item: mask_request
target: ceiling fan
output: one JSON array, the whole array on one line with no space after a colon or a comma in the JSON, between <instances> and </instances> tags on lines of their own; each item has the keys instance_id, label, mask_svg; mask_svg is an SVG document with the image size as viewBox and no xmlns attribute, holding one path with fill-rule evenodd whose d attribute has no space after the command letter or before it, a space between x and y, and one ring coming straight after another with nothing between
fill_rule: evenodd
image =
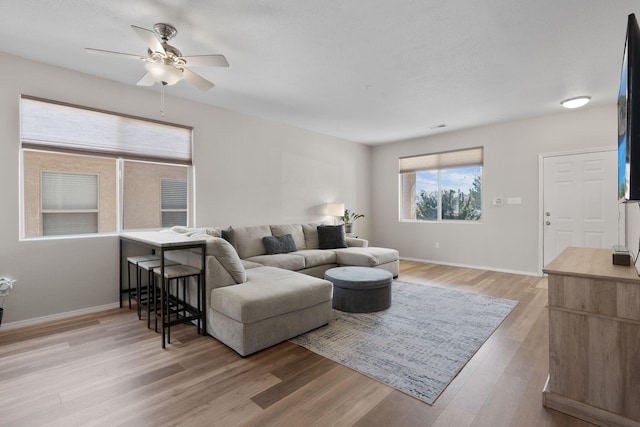
<instances>
[{"instance_id":1,"label":"ceiling fan","mask_svg":"<svg viewBox=\"0 0 640 427\"><path fill-rule=\"evenodd\" d=\"M96 54L111 55L128 58L137 59L144 61L147 72L136 84L143 86L152 86L156 81L164 85L172 85L183 79L204 91L211 89L214 84L186 67L209 66L228 67L229 63L222 54L185 56L176 48L168 44L169 40L176 36L177 31L174 26L164 23L158 23L153 26L153 31L133 25L130 26L148 46L147 56L143 56L97 49L85 48L88 53Z\"/></svg>"}]
</instances>

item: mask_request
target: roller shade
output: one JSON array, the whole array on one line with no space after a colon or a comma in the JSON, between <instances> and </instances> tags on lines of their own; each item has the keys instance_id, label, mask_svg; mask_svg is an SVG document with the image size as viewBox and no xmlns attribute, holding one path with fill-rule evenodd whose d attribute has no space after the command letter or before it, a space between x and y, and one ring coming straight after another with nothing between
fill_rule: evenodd
<instances>
[{"instance_id":1,"label":"roller shade","mask_svg":"<svg viewBox=\"0 0 640 427\"><path fill-rule=\"evenodd\" d=\"M173 163L192 164L192 130L188 127L163 123L44 100L22 96L21 101L21 138L23 148L34 148L86 154L95 154L134 159L156 161L168 161Z\"/></svg>"},{"instance_id":2,"label":"roller shade","mask_svg":"<svg viewBox=\"0 0 640 427\"><path fill-rule=\"evenodd\" d=\"M432 170L447 169L457 167L483 166L483 147L476 148L444 152L415 156L399 158L399 173L405 173Z\"/></svg>"}]
</instances>

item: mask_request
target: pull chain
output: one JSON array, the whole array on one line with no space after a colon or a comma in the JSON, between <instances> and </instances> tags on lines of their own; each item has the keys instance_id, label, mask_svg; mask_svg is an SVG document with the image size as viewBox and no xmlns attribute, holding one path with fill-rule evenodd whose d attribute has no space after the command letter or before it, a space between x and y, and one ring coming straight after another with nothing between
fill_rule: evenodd
<instances>
[{"instance_id":1,"label":"pull chain","mask_svg":"<svg viewBox=\"0 0 640 427\"><path fill-rule=\"evenodd\" d=\"M160 109L162 117L165 117L165 113L164 109L165 103L165 99L164 92L165 88L165 84L164 81L161 85L161 107Z\"/></svg>"}]
</instances>

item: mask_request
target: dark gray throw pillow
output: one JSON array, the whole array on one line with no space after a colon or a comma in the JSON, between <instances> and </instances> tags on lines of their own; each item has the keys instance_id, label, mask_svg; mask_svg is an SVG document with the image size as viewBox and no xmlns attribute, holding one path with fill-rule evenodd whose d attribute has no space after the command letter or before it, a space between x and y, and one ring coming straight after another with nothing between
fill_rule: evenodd
<instances>
[{"instance_id":1,"label":"dark gray throw pillow","mask_svg":"<svg viewBox=\"0 0 640 427\"><path fill-rule=\"evenodd\" d=\"M287 253L296 251L296 247L295 243L291 234L285 234L287 235L275 236L266 236L262 238L263 244L268 255Z\"/></svg>"},{"instance_id":2,"label":"dark gray throw pillow","mask_svg":"<svg viewBox=\"0 0 640 427\"><path fill-rule=\"evenodd\" d=\"M346 248L347 246L345 236L345 231L343 223L342 225L321 225L317 227L319 243L319 249L327 249Z\"/></svg>"},{"instance_id":3,"label":"dark gray throw pillow","mask_svg":"<svg viewBox=\"0 0 640 427\"><path fill-rule=\"evenodd\" d=\"M237 250L237 247L235 239L235 235L234 231L230 225L228 228L229 229L225 229L221 230L221 234L222 238L228 242Z\"/></svg>"}]
</instances>

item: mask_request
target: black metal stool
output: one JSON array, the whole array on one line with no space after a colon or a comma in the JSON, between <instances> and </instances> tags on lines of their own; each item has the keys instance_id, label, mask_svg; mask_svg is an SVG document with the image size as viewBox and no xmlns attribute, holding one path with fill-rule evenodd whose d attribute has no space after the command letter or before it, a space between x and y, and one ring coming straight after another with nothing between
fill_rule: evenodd
<instances>
[{"instance_id":1,"label":"black metal stool","mask_svg":"<svg viewBox=\"0 0 640 427\"><path fill-rule=\"evenodd\" d=\"M161 296L160 316L162 325L163 342L163 349L165 342L165 329L166 331L167 342L170 342L170 327L177 324L186 323L197 320L198 333L201 334L205 330L203 310L204 310L204 301L202 301L202 284L200 279L202 270L192 266L177 264L178 265L166 266L164 270L164 278L160 282L162 298ZM196 277L197 283L196 293L197 307L194 307L189 304L187 298L187 279L191 277ZM156 304L157 298L153 297L153 311L156 316L155 327L157 332L158 310ZM154 273L159 276L161 273L161 268L155 268ZM175 292L172 292L171 282L175 280Z\"/></svg>"},{"instance_id":2,"label":"black metal stool","mask_svg":"<svg viewBox=\"0 0 640 427\"><path fill-rule=\"evenodd\" d=\"M154 281L153 269L161 267L161 259L158 257L157 259L138 262L137 267L138 274L137 281L137 287L138 317L140 320L142 317L142 306L147 306L147 312L149 312L149 306L151 302L151 297L156 295L153 291L153 279ZM142 272L147 271L147 286L143 287L142 284ZM179 264L175 262L165 259L164 263L165 267Z\"/></svg>"},{"instance_id":3,"label":"black metal stool","mask_svg":"<svg viewBox=\"0 0 640 427\"><path fill-rule=\"evenodd\" d=\"M154 254L147 255L133 256L127 258L128 289L129 307L131 310L132 294L134 295L134 300L138 300L137 293L138 283L140 279L140 276L138 268L138 263L145 261L159 260L159 256ZM136 284L135 288L132 293L131 280L131 268L132 264L136 269Z\"/></svg>"}]
</instances>

